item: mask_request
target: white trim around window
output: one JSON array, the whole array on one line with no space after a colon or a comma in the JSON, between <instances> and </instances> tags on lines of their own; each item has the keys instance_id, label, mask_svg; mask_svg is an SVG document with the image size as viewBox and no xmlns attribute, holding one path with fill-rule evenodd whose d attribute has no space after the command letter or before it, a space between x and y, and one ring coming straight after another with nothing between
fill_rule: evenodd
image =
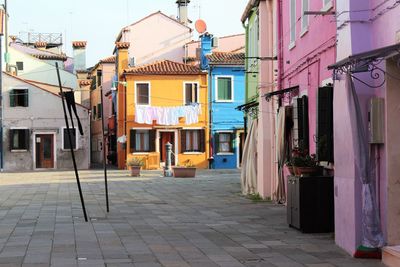
<instances>
[{"instance_id":1,"label":"white trim around window","mask_svg":"<svg viewBox=\"0 0 400 267\"><path fill-rule=\"evenodd\" d=\"M323 6L321 10L321 11L325 12L328 11L333 8L333 0L322 0L322 6Z\"/></svg>"},{"instance_id":2,"label":"white trim around window","mask_svg":"<svg viewBox=\"0 0 400 267\"><path fill-rule=\"evenodd\" d=\"M142 106L151 106L151 82L149 81L135 81L134 84L134 101L135 105ZM137 84L148 84L148 104L138 104L137 101Z\"/></svg>"},{"instance_id":3,"label":"white trim around window","mask_svg":"<svg viewBox=\"0 0 400 267\"><path fill-rule=\"evenodd\" d=\"M228 102L226 103L234 102L234 76L230 75L216 75L215 78L215 102ZM230 78L231 80L231 100L219 100L218 97L218 78Z\"/></svg>"},{"instance_id":4,"label":"white trim around window","mask_svg":"<svg viewBox=\"0 0 400 267\"><path fill-rule=\"evenodd\" d=\"M291 49L295 46L296 34L296 26L297 22L296 13L296 0L289 0L289 34L290 40L289 49Z\"/></svg>"},{"instance_id":5,"label":"white trim around window","mask_svg":"<svg viewBox=\"0 0 400 267\"><path fill-rule=\"evenodd\" d=\"M310 7L310 0L302 0L301 9L302 7L301 18L301 30L300 37L302 37L308 32L309 24L309 19L308 15L304 15L305 10L306 11L309 11Z\"/></svg>"},{"instance_id":6,"label":"white trim around window","mask_svg":"<svg viewBox=\"0 0 400 267\"><path fill-rule=\"evenodd\" d=\"M186 84L196 84L197 86L197 96L196 103L200 103L200 86L198 81L184 81L183 84L183 105L186 105Z\"/></svg>"},{"instance_id":7,"label":"white trim around window","mask_svg":"<svg viewBox=\"0 0 400 267\"><path fill-rule=\"evenodd\" d=\"M79 149L78 132L77 128L75 126L74 128L70 127L69 128L71 129L75 129L75 139L76 145L74 151L77 151ZM67 148L69 149L64 149L64 129L67 129L67 127L61 127L61 139L62 137L61 142L62 144L61 149L64 151L68 151L71 149Z\"/></svg>"},{"instance_id":8,"label":"white trim around window","mask_svg":"<svg viewBox=\"0 0 400 267\"><path fill-rule=\"evenodd\" d=\"M215 148L216 150L216 155L221 155L219 156L228 155L234 155L235 153L236 135L234 140L230 139L232 152L219 152L219 147ZM234 130L218 130L214 132L219 135L218 136L221 134L228 134L232 136L235 132ZM221 140L218 140L218 144L220 141ZM235 143L235 144L233 143L234 141Z\"/></svg>"},{"instance_id":9,"label":"white trim around window","mask_svg":"<svg viewBox=\"0 0 400 267\"><path fill-rule=\"evenodd\" d=\"M17 126L15 127L11 127L9 128L10 132L12 130L29 130L29 127L21 126ZM27 152L30 150L28 149L12 149L9 151L13 153L18 152Z\"/></svg>"}]
</instances>

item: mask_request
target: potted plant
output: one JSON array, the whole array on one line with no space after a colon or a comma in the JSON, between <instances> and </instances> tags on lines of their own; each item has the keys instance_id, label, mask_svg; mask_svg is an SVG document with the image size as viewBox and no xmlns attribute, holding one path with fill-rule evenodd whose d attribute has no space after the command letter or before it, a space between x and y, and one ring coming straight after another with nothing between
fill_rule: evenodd
<instances>
[{"instance_id":1,"label":"potted plant","mask_svg":"<svg viewBox=\"0 0 400 267\"><path fill-rule=\"evenodd\" d=\"M129 159L128 158L127 165L130 170L130 175L134 177L140 176L140 171L142 166L144 166L144 162L143 159L135 157Z\"/></svg>"},{"instance_id":2,"label":"potted plant","mask_svg":"<svg viewBox=\"0 0 400 267\"><path fill-rule=\"evenodd\" d=\"M187 161L183 162L183 166L178 166L178 165L173 167L173 175L174 177L185 178L190 178L195 177L196 172L196 168L192 161L190 160L185 160Z\"/></svg>"},{"instance_id":3,"label":"potted plant","mask_svg":"<svg viewBox=\"0 0 400 267\"><path fill-rule=\"evenodd\" d=\"M294 170L294 169L293 165L292 160L286 160L285 164L288 170L291 175L295 175Z\"/></svg>"},{"instance_id":4,"label":"potted plant","mask_svg":"<svg viewBox=\"0 0 400 267\"><path fill-rule=\"evenodd\" d=\"M298 148L294 148L292 151L292 156L291 163L293 167L294 174L299 176L302 175L313 175L317 174L321 172L321 168L318 164L318 162L316 159L316 155L314 154L308 155L308 151Z\"/></svg>"}]
</instances>

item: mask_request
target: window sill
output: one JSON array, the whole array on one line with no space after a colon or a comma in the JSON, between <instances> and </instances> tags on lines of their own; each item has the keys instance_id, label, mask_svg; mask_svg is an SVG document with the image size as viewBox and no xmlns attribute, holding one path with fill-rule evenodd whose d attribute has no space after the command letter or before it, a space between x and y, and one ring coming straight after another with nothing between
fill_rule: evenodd
<instances>
[{"instance_id":1,"label":"window sill","mask_svg":"<svg viewBox=\"0 0 400 267\"><path fill-rule=\"evenodd\" d=\"M130 154L134 155L148 155L151 153L149 152L134 152Z\"/></svg>"},{"instance_id":2,"label":"window sill","mask_svg":"<svg viewBox=\"0 0 400 267\"><path fill-rule=\"evenodd\" d=\"M204 154L204 152L183 152L184 155L199 155Z\"/></svg>"},{"instance_id":3,"label":"window sill","mask_svg":"<svg viewBox=\"0 0 400 267\"><path fill-rule=\"evenodd\" d=\"M229 152L220 152L215 155L222 156L234 155L234 153L230 152Z\"/></svg>"},{"instance_id":4,"label":"window sill","mask_svg":"<svg viewBox=\"0 0 400 267\"><path fill-rule=\"evenodd\" d=\"M148 104L140 104L136 103L136 106L143 107L149 107L152 105Z\"/></svg>"},{"instance_id":5,"label":"window sill","mask_svg":"<svg viewBox=\"0 0 400 267\"><path fill-rule=\"evenodd\" d=\"M330 3L325 4L325 5L321 10L322 12L326 12L330 11L333 7L333 1L328 2Z\"/></svg>"},{"instance_id":6,"label":"window sill","mask_svg":"<svg viewBox=\"0 0 400 267\"><path fill-rule=\"evenodd\" d=\"M28 152L28 150L26 149L12 149L11 152L14 153Z\"/></svg>"},{"instance_id":7,"label":"window sill","mask_svg":"<svg viewBox=\"0 0 400 267\"><path fill-rule=\"evenodd\" d=\"M62 148L61 151L65 152L69 152L70 150L71 149L66 149ZM75 152L79 150L80 149L75 149L72 151L76 151Z\"/></svg>"},{"instance_id":8,"label":"window sill","mask_svg":"<svg viewBox=\"0 0 400 267\"><path fill-rule=\"evenodd\" d=\"M300 38L302 38L307 32L308 34L308 29L309 31L308 26L304 28L303 28L300 34Z\"/></svg>"},{"instance_id":9,"label":"window sill","mask_svg":"<svg viewBox=\"0 0 400 267\"><path fill-rule=\"evenodd\" d=\"M288 49L289 47L289 50L292 50L296 45L295 41L292 41L289 45Z\"/></svg>"},{"instance_id":10,"label":"window sill","mask_svg":"<svg viewBox=\"0 0 400 267\"><path fill-rule=\"evenodd\" d=\"M215 100L215 103L232 103L235 101L233 100Z\"/></svg>"}]
</instances>

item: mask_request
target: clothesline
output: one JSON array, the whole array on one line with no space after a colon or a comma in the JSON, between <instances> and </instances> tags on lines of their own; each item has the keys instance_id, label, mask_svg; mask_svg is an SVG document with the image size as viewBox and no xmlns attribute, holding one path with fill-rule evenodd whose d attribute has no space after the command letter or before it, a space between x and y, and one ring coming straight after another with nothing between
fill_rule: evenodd
<instances>
[{"instance_id":1,"label":"clothesline","mask_svg":"<svg viewBox=\"0 0 400 267\"><path fill-rule=\"evenodd\" d=\"M160 125L179 125L179 118L185 118L185 124L187 125L194 124L199 122L199 115L201 115L201 104L194 104L189 106L163 107L146 106L136 105L135 110L135 122L142 124L152 125L154 120Z\"/></svg>"}]
</instances>

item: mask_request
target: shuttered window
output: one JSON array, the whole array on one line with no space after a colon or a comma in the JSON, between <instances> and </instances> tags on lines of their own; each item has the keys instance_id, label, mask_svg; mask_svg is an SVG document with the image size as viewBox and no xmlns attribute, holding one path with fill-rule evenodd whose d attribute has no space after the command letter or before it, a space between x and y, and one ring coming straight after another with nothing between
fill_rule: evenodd
<instances>
[{"instance_id":1,"label":"shuttered window","mask_svg":"<svg viewBox=\"0 0 400 267\"><path fill-rule=\"evenodd\" d=\"M290 29L290 41L291 45L295 42L296 34L296 0L289 0L290 2L289 8L290 8Z\"/></svg>"},{"instance_id":2,"label":"shuttered window","mask_svg":"<svg viewBox=\"0 0 400 267\"><path fill-rule=\"evenodd\" d=\"M302 16L301 20L302 26L302 30L303 32L307 30L309 23L308 16L303 14L305 11L309 11L309 1L311 0L302 0L302 12L301 16Z\"/></svg>"},{"instance_id":3,"label":"shuttered window","mask_svg":"<svg viewBox=\"0 0 400 267\"><path fill-rule=\"evenodd\" d=\"M18 61L16 62L17 70L19 71L23 71L24 69L24 62Z\"/></svg>"},{"instance_id":4,"label":"shuttered window","mask_svg":"<svg viewBox=\"0 0 400 267\"><path fill-rule=\"evenodd\" d=\"M205 152L205 130L182 130L181 133L181 151L184 152Z\"/></svg>"},{"instance_id":5,"label":"shuttered window","mask_svg":"<svg viewBox=\"0 0 400 267\"><path fill-rule=\"evenodd\" d=\"M185 105L189 105L193 103L199 103L198 88L198 84L196 83L186 83L184 84L185 88Z\"/></svg>"},{"instance_id":6,"label":"shuttered window","mask_svg":"<svg viewBox=\"0 0 400 267\"><path fill-rule=\"evenodd\" d=\"M333 162L334 158L333 143L333 87L329 86L319 88L318 92L317 105L317 160L322 161Z\"/></svg>"},{"instance_id":7,"label":"shuttered window","mask_svg":"<svg viewBox=\"0 0 400 267\"><path fill-rule=\"evenodd\" d=\"M231 101L233 100L233 96L232 79L231 77L217 77L217 101Z\"/></svg>"},{"instance_id":8,"label":"shuttered window","mask_svg":"<svg viewBox=\"0 0 400 267\"><path fill-rule=\"evenodd\" d=\"M139 130L131 129L130 132L130 153L151 152L155 152L155 138L156 134L155 130Z\"/></svg>"},{"instance_id":9,"label":"shuttered window","mask_svg":"<svg viewBox=\"0 0 400 267\"><path fill-rule=\"evenodd\" d=\"M97 118L100 119L102 118L102 108L101 104L97 104Z\"/></svg>"},{"instance_id":10,"label":"shuttered window","mask_svg":"<svg viewBox=\"0 0 400 267\"><path fill-rule=\"evenodd\" d=\"M97 114L97 110L96 106L93 106L92 115L93 120L96 120Z\"/></svg>"},{"instance_id":11,"label":"shuttered window","mask_svg":"<svg viewBox=\"0 0 400 267\"><path fill-rule=\"evenodd\" d=\"M68 133L68 132L67 128L63 128L63 149L66 150L70 149L71 147L69 140ZM75 149L77 149L77 140L76 129L74 128L70 128L69 131L71 135L72 144L72 148Z\"/></svg>"},{"instance_id":12,"label":"shuttered window","mask_svg":"<svg viewBox=\"0 0 400 267\"><path fill-rule=\"evenodd\" d=\"M29 129L10 129L10 133L9 137L10 141L10 149L11 151L20 150L29 150L29 140L30 134Z\"/></svg>"},{"instance_id":13,"label":"shuttered window","mask_svg":"<svg viewBox=\"0 0 400 267\"><path fill-rule=\"evenodd\" d=\"M293 147L300 147L303 149L309 150L309 131L308 108L308 96L303 96L303 97L295 99L293 109Z\"/></svg>"},{"instance_id":14,"label":"shuttered window","mask_svg":"<svg viewBox=\"0 0 400 267\"><path fill-rule=\"evenodd\" d=\"M10 98L10 107L28 107L29 105L29 94L28 89L12 89L9 94Z\"/></svg>"},{"instance_id":15,"label":"shuttered window","mask_svg":"<svg viewBox=\"0 0 400 267\"><path fill-rule=\"evenodd\" d=\"M150 96L149 83L137 83L136 86L136 104L141 105L149 105L150 103Z\"/></svg>"}]
</instances>

